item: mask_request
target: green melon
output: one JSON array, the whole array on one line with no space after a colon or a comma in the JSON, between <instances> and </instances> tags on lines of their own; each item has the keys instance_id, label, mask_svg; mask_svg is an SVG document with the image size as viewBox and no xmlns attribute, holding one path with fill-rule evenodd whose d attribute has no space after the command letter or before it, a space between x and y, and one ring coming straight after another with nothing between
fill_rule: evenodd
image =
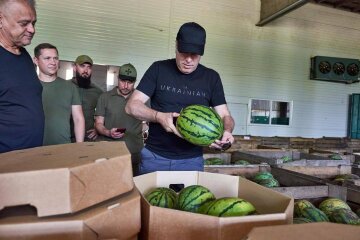
<instances>
[{"instance_id":1,"label":"green melon","mask_svg":"<svg viewBox=\"0 0 360 240\"><path fill-rule=\"evenodd\" d=\"M253 176L252 181L257 182L258 184L258 182L263 180L265 179L269 179L273 178L273 175L269 172L260 172L256 173L254 177Z\"/></svg>"},{"instance_id":2,"label":"green melon","mask_svg":"<svg viewBox=\"0 0 360 240\"><path fill-rule=\"evenodd\" d=\"M215 199L214 195L210 190L203 186L199 185L192 185L182 189L179 193L178 200L178 205L180 210L192 212L199 212L199 208L200 208L205 204Z\"/></svg>"},{"instance_id":3,"label":"green melon","mask_svg":"<svg viewBox=\"0 0 360 240\"><path fill-rule=\"evenodd\" d=\"M209 204L208 203L207 209L203 210L202 209L202 213L209 215L221 217L239 216L243 216L255 214L256 210L254 206L249 202L243 199L234 197L223 197L225 198L220 198L213 201Z\"/></svg>"},{"instance_id":4,"label":"green melon","mask_svg":"<svg viewBox=\"0 0 360 240\"><path fill-rule=\"evenodd\" d=\"M308 207L309 208L315 208L315 207L310 201L303 199L301 200L299 200L294 203L294 216L297 217L301 215L302 208L303 209Z\"/></svg>"},{"instance_id":5,"label":"green melon","mask_svg":"<svg viewBox=\"0 0 360 240\"><path fill-rule=\"evenodd\" d=\"M181 110L180 115L176 121L176 127L179 132L183 137L186 140L193 144L201 146L208 146L218 139L222 136L224 130L223 123L221 118L212 108L200 105L191 105Z\"/></svg>"},{"instance_id":6,"label":"green melon","mask_svg":"<svg viewBox=\"0 0 360 240\"><path fill-rule=\"evenodd\" d=\"M319 204L319 209L323 211L329 217L334 210L339 208L351 210L351 209L348 204L340 199L334 198L330 198L323 201Z\"/></svg>"},{"instance_id":7,"label":"green melon","mask_svg":"<svg viewBox=\"0 0 360 240\"><path fill-rule=\"evenodd\" d=\"M311 220L306 218L300 217L296 217L294 218L293 219L293 224L298 224L309 223L313 222Z\"/></svg>"},{"instance_id":8,"label":"green melon","mask_svg":"<svg viewBox=\"0 0 360 240\"><path fill-rule=\"evenodd\" d=\"M306 218L314 222L329 222L329 220L325 213L320 210L321 209L311 207L307 207L303 209L302 209L300 213L299 217Z\"/></svg>"},{"instance_id":9,"label":"green melon","mask_svg":"<svg viewBox=\"0 0 360 240\"><path fill-rule=\"evenodd\" d=\"M258 184L263 186L266 187L271 188L275 187L279 187L280 185L278 181L274 178L267 178L269 179L264 179L260 180L257 182Z\"/></svg>"},{"instance_id":10,"label":"green melon","mask_svg":"<svg viewBox=\"0 0 360 240\"><path fill-rule=\"evenodd\" d=\"M176 208L177 206L177 193L173 190L169 188L163 187L159 187L154 189L153 189L146 194L145 197L147 200L151 205L166 208Z\"/></svg>"},{"instance_id":11,"label":"green melon","mask_svg":"<svg viewBox=\"0 0 360 240\"><path fill-rule=\"evenodd\" d=\"M347 224L355 225L359 225L360 223L360 218L352 211L348 209L338 208L339 209L334 209L329 217L330 222Z\"/></svg>"},{"instance_id":12,"label":"green melon","mask_svg":"<svg viewBox=\"0 0 360 240\"><path fill-rule=\"evenodd\" d=\"M288 156L282 156L284 157L280 158L283 162L284 163L290 162L293 160Z\"/></svg>"},{"instance_id":13,"label":"green melon","mask_svg":"<svg viewBox=\"0 0 360 240\"><path fill-rule=\"evenodd\" d=\"M333 155L329 155L328 157L333 160L342 160L342 157L338 154L331 154Z\"/></svg>"},{"instance_id":14,"label":"green melon","mask_svg":"<svg viewBox=\"0 0 360 240\"><path fill-rule=\"evenodd\" d=\"M334 181L340 182L344 182L346 180L356 180L360 179L360 177L358 175L354 174L340 174L342 175L337 175L334 179Z\"/></svg>"},{"instance_id":15,"label":"green melon","mask_svg":"<svg viewBox=\"0 0 360 240\"><path fill-rule=\"evenodd\" d=\"M205 165L222 165L224 164L224 160L220 158L215 157L213 158L207 158L204 162Z\"/></svg>"},{"instance_id":16,"label":"green melon","mask_svg":"<svg viewBox=\"0 0 360 240\"><path fill-rule=\"evenodd\" d=\"M237 160L233 163L236 165L249 165L250 163L248 161L244 160Z\"/></svg>"}]
</instances>

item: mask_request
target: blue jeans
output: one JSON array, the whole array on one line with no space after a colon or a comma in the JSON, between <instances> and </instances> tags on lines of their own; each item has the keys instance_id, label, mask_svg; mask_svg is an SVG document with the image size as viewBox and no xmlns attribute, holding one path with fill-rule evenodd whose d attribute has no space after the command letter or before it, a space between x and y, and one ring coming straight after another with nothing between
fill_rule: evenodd
<instances>
[{"instance_id":1,"label":"blue jeans","mask_svg":"<svg viewBox=\"0 0 360 240\"><path fill-rule=\"evenodd\" d=\"M172 159L166 158L152 152L144 147L141 152L140 174L144 174L157 171L204 171L204 160L203 156L193 158L181 159Z\"/></svg>"}]
</instances>

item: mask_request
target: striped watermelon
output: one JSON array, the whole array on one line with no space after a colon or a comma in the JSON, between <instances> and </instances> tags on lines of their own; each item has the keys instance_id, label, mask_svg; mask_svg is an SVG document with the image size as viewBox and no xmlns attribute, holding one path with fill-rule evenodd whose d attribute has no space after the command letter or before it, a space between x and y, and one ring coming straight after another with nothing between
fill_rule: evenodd
<instances>
[{"instance_id":1,"label":"striped watermelon","mask_svg":"<svg viewBox=\"0 0 360 240\"><path fill-rule=\"evenodd\" d=\"M338 209L334 209L329 217L330 221L335 223L339 223L355 225L360 225L360 218L352 210L341 208L336 208Z\"/></svg>"},{"instance_id":2,"label":"striped watermelon","mask_svg":"<svg viewBox=\"0 0 360 240\"><path fill-rule=\"evenodd\" d=\"M243 199L234 197L223 197L225 198L220 198L213 201L209 204L208 203L207 209L202 209L202 213L209 215L221 217L239 216L243 216L255 214L256 210L254 206L249 202Z\"/></svg>"},{"instance_id":3,"label":"striped watermelon","mask_svg":"<svg viewBox=\"0 0 360 240\"><path fill-rule=\"evenodd\" d=\"M163 187L159 187L152 190L145 195L145 197L151 205L166 208L176 208L177 206L177 193L173 190L169 188Z\"/></svg>"},{"instance_id":4,"label":"striped watermelon","mask_svg":"<svg viewBox=\"0 0 360 240\"><path fill-rule=\"evenodd\" d=\"M201 146L208 146L216 140L222 136L224 130L223 123L221 118L212 108L200 105L190 105L182 110L176 122L176 127L179 132L183 137L186 140L193 144Z\"/></svg>"},{"instance_id":5,"label":"striped watermelon","mask_svg":"<svg viewBox=\"0 0 360 240\"><path fill-rule=\"evenodd\" d=\"M327 216L330 216L335 209L339 209L339 208L351 210L351 209L348 204L344 201L340 199L336 198L328 198L320 203L319 205L319 209L323 211Z\"/></svg>"},{"instance_id":6,"label":"striped watermelon","mask_svg":"<svg viewBox=\"0 0 360 240\"><path fill-rule=\"evenodd\" d=\"M260 172L256 173L254 177L253 176L252 181L256 182L257 183L266 179L272 179L273 177L273 175L269 172Z\"/></svg>"},{"instance_id":7,"label":"striped watermelon","mask_svg":"<svg viewBox=\"0 0 360 240\"><path fill-rule=\"evenodd\" d=\"M302 209L301 210L300 214L298 217L306 218L314 222L329 222L329 220L325 213L320 210L321 209L310 207L306 207Z\"/></svg>"},{"instance_id":8,"label":"striped watermelon","mask_svg":"<svg viewBox=\"0 0 360 240\"><path fill-rule=\"evenodd\" d=\"M192 185L187 187L186 187L179 192L178 201L178 205L180 210L192 212L198 213L200 207L208 202L209 202L215 199L215 197L213 193L208 189L207 188L200 185Z\"/></svg>"},{"instance_id":9,"label":"striped watermelon","mask_svg":"<svg viewBox=\"0 0 360 240\"><path fill-rule=\"evenodd\" d=\"M294 203L294 216L296 217L301 216L301 212L303 209L308 207L309 208L315 208L315 207L310 201L303 199L301 200L299 200Z\"/></svg>"},{"instance_id":10,"label":"striped watermelon","mask_svg":"<svg viewBox=\"0 0 360 240\"><path fill-rule=\"evenodd\" d=\"M293 217L293 224L300 224L307 223L311 223L312 221L306 218L299 217L295 217L294 219Z\"/></svg>"}]
</instances>

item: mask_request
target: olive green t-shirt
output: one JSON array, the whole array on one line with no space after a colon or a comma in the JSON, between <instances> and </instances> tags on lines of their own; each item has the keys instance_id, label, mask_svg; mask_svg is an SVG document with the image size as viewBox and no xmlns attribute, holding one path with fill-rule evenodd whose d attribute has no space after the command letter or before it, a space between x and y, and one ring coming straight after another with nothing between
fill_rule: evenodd
<instances>
[{"instance_id":1,"label":"olive green t-shirt","mask_svg":"<svg viewBox=\"0 0 360 240\"><path fill-rule=\"evenodd\" d=\"M126 131L124 137L119 139L115 139L104 136L99 136L97 140L104 141L125 141L126 144L129 150L132 154L140 152L143 147L142 130L142 121L135 118L129 115L125 111L125 106L130 96L125 98L117 93L117 87L108 92L104 93L100 96L96 107L95 116L100 116L104 117L104 124L107 129L118 128L126 128Z\"/></svg>"},{"instance_id":2,"label":"olive green t-shirt","mask_svg":"<svg viewBox=\"0 0 360 240\"><path fill-rule=\"evenodd\" d=\"M76 87L79 93L80 98L85 120L85 131L87 131L91 129L94 129L94 114L98 99L103 92L101 89L92 84L90 84L89 88L80 88L76 83L74 79L72 79L72 82ZM71 122L72 130L72 137L74 137L73 129L73 125Z\"/></svg>"},{"instance_id":3,"label":"olive green t-shirt","mask_svg":"<svg viewBox=\"0 0 360 240\"><path fill-rule=\"evenodd\" d=\"M70 129L70 118L72 109L72 105L81 105L80 97L75 85L71 81L67 81L63 79L58 77L54 81L50 82L46 82L40 81L43 87L42 98L45 117L45 122L44 137L43 144L46 145L62 144L71 142L70 137L71 136Z\"/></svg>"}]
</instances>

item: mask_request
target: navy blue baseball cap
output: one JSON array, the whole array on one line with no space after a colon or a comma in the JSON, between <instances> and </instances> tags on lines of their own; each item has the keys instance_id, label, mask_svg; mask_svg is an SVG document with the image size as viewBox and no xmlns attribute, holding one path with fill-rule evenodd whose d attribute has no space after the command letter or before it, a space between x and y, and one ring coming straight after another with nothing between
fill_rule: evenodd
<instances>
[{"instance_id":1,"label":"navy blue baseball cap","mask_svg":"<svg viewBox=\"0 0 360 240\"><path fill-rule=\"evenodd\" d=\"M198 24L194 22L190 22L183 24L178 31L176 39L178 44L177 45L178 51L182 53L192 53L200 55L203 55L206 41L206 32L204 28Z\"/></svg>"}]
</instances>

